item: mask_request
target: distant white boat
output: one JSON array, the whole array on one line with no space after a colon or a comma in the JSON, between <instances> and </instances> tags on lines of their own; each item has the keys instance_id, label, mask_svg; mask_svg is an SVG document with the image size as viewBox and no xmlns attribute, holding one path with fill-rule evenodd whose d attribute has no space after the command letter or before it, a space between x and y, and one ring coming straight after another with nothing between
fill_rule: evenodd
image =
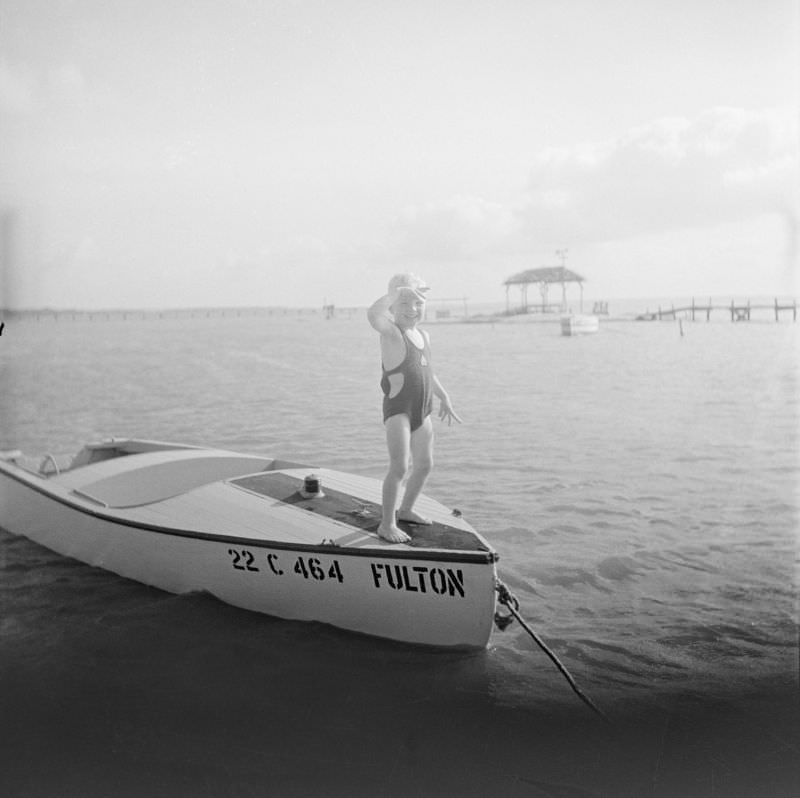
<instances>
[{"instance_id":1,"label":"distant white boat","mask_svg":"<svg viewBox=\"0 0 800 798\"><path fill-rule=\"evenodd\" d=\"M432 525L408 527L410 543L390 545L375 534L381 515L381 481L260 456L138 439L112 439L87 445L75 456L30 458L17 451L0 453L0 526L14 534L23 535L59 553L173 593L205 591L230 604L284 618L320 622L366 634L425 645L483 648L488 640L494 621L497 553L458 513L423 495L418 508L433 520Z\"/></svg>"},{"instance_id":2,"label":"distant white boat","mask_svg":"<svg viewBox=\"0 0 800 798\"><path fill-rule=\"evenodd\" d=\"M583 314L571 314L560 317L562 335L571 336L594 333L598 332L599 328L599 319L597 315Z\"/></svg>"}]
</instances>

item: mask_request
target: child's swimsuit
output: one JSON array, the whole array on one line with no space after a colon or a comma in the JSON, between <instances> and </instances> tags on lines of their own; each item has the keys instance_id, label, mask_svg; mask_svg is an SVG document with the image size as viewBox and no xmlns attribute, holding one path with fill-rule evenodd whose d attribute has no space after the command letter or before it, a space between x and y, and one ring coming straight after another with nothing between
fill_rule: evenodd
<instances>
[{"instance_id":1,"label":"child's swimsuit","mask_svg":"<svg viewBox=\"0 0 800 798\"><path fill-rule=\"evenodd\" d=\"M391 416L404 413L409 416L411 432L417 430L432 410L433 391L432 386L432 369L430 363L430 351L426 336L422 351L402 333L406 349L406 356L398 366L388 371L384 368L380 385L384 393L383 406L383 417L385 422ZM394 397L389 398L390 388L389 376L400 373L403 378L402 388Z\"/></svg>"}]
</instances>

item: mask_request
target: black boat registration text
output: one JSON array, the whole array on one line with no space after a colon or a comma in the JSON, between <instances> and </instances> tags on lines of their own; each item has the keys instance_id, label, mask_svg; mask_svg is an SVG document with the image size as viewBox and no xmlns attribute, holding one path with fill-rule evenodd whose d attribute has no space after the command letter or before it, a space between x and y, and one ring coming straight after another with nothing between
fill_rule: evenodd
<instances>
[{"instance_id":1,"label":"black boat registration text","mask_svg":"<svg viewBox=\"0 0 800 798\"><path fill-rule=\"evenodd\" d=\"M315 557L305 557L300 554L288 568L305 579L313 579L317 581L332 580L343 583L343 575L338 560L334 559L329 561ZM231 559L231 564L234 569L244 571L258 572L263 570L276 576L283 576L285 572L281 565L277 554L273 552L267 553L264 558L266 562L262 561L262 567L257 563L255 555L248 549L239 549L229 548L228 553Z\"/></svg>"}]
</instances>

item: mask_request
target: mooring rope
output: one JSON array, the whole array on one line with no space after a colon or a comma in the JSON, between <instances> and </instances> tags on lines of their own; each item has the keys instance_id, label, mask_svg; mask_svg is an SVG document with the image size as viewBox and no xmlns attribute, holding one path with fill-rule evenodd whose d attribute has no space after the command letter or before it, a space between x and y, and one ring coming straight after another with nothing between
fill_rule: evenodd
<instances>
[{"instance_id":1,"label":"mooring rope","mask_svg":"<svg viewBox=\"0 0 800 798\"><path fill-rule=\"evenodd\" d=\"M606 722L610 722L606 715L580 689L567 669L553 652L527 623L518 611L519 602L504 583L498 579L495 586L498 594L498 601L509 608L510 616L505 616L495 613L495 622L502 631L510 623L513 616L556 666L579 698L594 712Z\"/></svg>"}]
</instances>

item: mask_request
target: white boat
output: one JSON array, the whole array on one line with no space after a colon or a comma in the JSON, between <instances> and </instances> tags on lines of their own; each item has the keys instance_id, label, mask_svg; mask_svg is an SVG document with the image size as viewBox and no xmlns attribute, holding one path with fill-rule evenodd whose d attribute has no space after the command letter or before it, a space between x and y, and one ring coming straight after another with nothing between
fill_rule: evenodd
<instances>
[{"instance_id":1,"label":"white boat","mask_svg":"<svg viewBox=\"0 0 800 798\"><path fill-rule=\"evenodd\" d=\"M67 556L175 594L203 590L230 604L282 618L325 623L348 630L410 643L452 647L481 648L487 644L494 620L497 554L482 536L456 512L423 494L414 508L434 521L432 526L405 526L412 538L409 544L388 544L374 532L380 519L381 483L375 479L270 458L221 450L136 439L112 439L84 446L75 456L32 458L10 451L0 455L0 527Z\"/></svg>"},{"instance_id":2,"label":"white boat","mask_svg":"<svg viewBox=\"0 0 800 798\"><path fill-rule=\"evenodd\" d=\"M598 316L589 314L570 314L561 317L560 321L562 335L571 336L598 332L599 328L599 320Z\"/></svg>"}]
</instances>

